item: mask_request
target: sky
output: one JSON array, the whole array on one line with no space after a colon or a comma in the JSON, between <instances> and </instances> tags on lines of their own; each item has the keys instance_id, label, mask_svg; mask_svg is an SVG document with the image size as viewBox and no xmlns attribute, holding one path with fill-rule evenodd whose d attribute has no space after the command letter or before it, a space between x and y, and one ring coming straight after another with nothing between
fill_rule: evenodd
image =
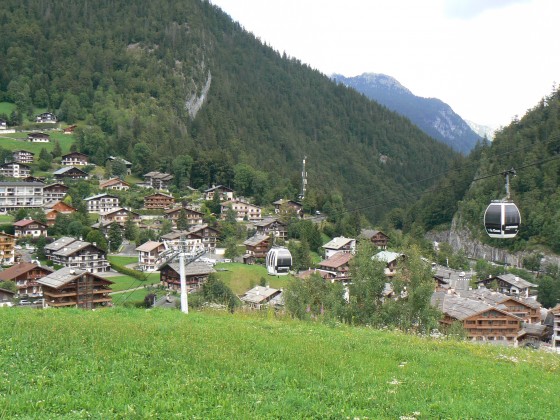
<instances>
[{"instance_id":1,"label":"sky","mask_svg":"<svg viewBox=\"0 0 560 420\"><path fill-rule=\"evenodd\" d=\"M558 42L558 21L560 17L560 0L277 0L210 0L247 30L276 50L309 65L327 75L337 73L349 77L367 73L382 73L393 77L417 96L437 98L445 102L464 119L495 128L508 125L516 116L520 118L543 98L551 94L560 79L560 56Z\"/></svg>"}]
</instances>

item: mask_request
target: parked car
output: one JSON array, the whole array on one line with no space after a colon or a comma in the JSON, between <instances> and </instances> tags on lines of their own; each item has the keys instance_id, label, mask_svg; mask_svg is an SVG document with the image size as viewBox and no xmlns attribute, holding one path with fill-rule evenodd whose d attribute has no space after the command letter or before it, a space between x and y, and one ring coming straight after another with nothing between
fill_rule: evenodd
<instances>
[{"instance_id":1,"label":"parked car","mask_svg":"<svg viewBox=\"0 0 560 420\"><path fill-rule=\"evenodd\" d=\"M32 304L29 300L23 299L21 300L20 300L18 304L21 306L30 305Z\"/></svg>"},{"instance_id":2,"label":"parked car","mask_svg":"<svg viewBox=\"0 0 560 420\"><path fill-rule=\"evenodd\" d=\"M39 299L34 301L33 300L33 304L35 304L38 305L36 304L42 305L43 303L43 299Z\"/></svg>"}]
</instances>

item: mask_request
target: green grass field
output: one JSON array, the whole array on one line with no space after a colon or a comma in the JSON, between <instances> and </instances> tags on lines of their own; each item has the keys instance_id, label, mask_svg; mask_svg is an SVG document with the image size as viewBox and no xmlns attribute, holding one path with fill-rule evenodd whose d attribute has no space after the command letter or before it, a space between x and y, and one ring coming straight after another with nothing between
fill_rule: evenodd
<instances>
[{"instance_id":1,"label":"green grass field","mask_svg":"<svg viewBox=\"0 0 560 420\"><path fill-rule=\"evenodd\" d=\"M259 284L261 278L265 278L270 287L277 288L285 287L291 276L276 277L268 275L265 267L260 265L247 265L240 263L220 263L215 266L218 278L222 280L225 284L229 286L235 294L239 295L244 293L252 287ZM226 271L219 271L221 270L228 270Z\"/></svg>"},{"instance_id":2,"label":"green grass field","mask_svg":"<svg viewBox=\"0 0 560 420\"><path fill-rule=\"evenodd\" d=\"M17 308L0 308L0 318L3 326L0 330L0 418L237 418L347 418L394 419L451 418L550 419L558 417L560 356L522 349L512 349L429 339L385 331L301 322L278 318L273 313L245 314L240 313L192 312L188 315L169 310L111 309L93 311L67 310L29 310Z\"/></svg>"},{"instance_id":3,"label":"green grass field","mask_svg":"<svg viewBox=\"0 0 560 420\"><path fill-rule=\"evenodd\" d=\"M4 114L8 116L9 117L12 112L16 109L16 105L14 103L4 102L0 102L0 114Z\"/></svg>"},{"instance_id":4,"label":"green grass field","mask_svg":"<svg viewBox=\"0 0 560 420\"><path fill-rule=\"evenodd\" d=\"M144 282L127 275L108 277L108 280L115 282L110 288L114 291L119 291L126 290L132 288L141 287L145 285L159 284L159 274L155 273L148 274L148 279Z\"/></svg>"},{"instance_id":5,"label":"green grass field","mask_svg":"<svg viewBox=\"0 0 560 420\"><path fill-rule=\"evenodd\" d=\"M16 150L23 149L35 153L35 159L37 159L41 149L45 148L47 151L51 151L54 147L54 140L58 140L63 154L69 152L71 146L75 140L73 135L66 135L61 132L55 131L47 132L51 138L50 143L34 143L26 141L27 133L18 132L10 134L4 134L0 133L0 146L9 150Z\"/></svg>"},{"instance_id":6,"label":"green grass field","mask_svg":"<svg viewBox=\"0 0 560 420\"><path fill-rule=\"evenodd\" d=\"M125 266L129 264L131 264L138 263L138 259L137 257L117 256L113 255L109 255L108 258L111 263L116 263L116 264Z\"/></svg>"}]
</instances>

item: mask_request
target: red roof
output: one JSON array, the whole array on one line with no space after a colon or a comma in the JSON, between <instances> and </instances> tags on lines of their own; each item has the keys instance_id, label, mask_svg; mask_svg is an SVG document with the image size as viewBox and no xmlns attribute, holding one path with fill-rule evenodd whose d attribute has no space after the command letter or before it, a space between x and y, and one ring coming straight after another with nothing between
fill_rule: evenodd
<instances>
[{"instance_id":1,"label":"red roof","mask_svg":"<svg viewBox=\"0 0 560 420\"><path fill-rule=\"evenodd\" d=\"M318 265L322 267L334 268L338 268L344 265L348 264L349 260L353 258L353 255L349 253L337 252L329 258L325 260L320 262Z\"/></svg>"},{"instance_id":2,"label":"red roof","mask_svg":"<svg viewBox=\"0 0 560 420\"><path fill-rule=\"evenodd\" d=\"M39 224L45 227L48 226L43 223L32 219L23 219L19 221L13 223L13 226L18 227L25 227L29 225L34 223Z\"/></svg>"}]
</instances>

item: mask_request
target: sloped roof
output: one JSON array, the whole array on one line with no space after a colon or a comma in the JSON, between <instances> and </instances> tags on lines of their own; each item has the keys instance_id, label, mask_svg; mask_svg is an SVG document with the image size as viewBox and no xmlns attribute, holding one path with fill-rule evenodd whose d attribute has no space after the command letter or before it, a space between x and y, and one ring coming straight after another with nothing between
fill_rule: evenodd
<instances>
[{"instance_id":1,"label":"sloped roof","mask_svg":"<svg viewBox=\"0 0 560 420\"><path fill-rule=\"evenodd\" d=\"M444 292L433 292L431 299L431 304L447 315L460 321L480 313L490 310L494 310L503 313L503 314L517 319L521 321L521 319L503 309L479 300L476 300L462 297Z\"/></svg>"},{"instance_id":2,"label":"sloped roof","mask_svg":"<svg viewBox=\"0 0 560 420\"><path fill-rule=\"evenodd\" d=\"M320 262L318 265L322 267L337 268L348 263L353 257L353 255L349 253L341 252L337 252L329 258Z\"/></svg>"},{"instance_id":3,"label":"sloped roof","mask_svg":"<svg viewBox=\"0 0 560 420\"><path fill-rule=\"evenodd\" d=\"M341 248L355 240L355 239L351 238L341 237L337 237L335 238L334 238L330 241L322 246L323 248L336 250Z\"/></svg>"},{"instance_id":4,"label":"sloped roof","mask_svg":"<svg viewBox=\"0 0 560 420\"><path fill-rule=\"evenodd\" d=\"M56 251L70 244L75 241L77 241L77 239L72 237L62 237L49 244L45 245L44 249L47 250L52 251Z\"/></svg>"},{"instance_id":5,"label":"sloped roof","mask_svg":"<svg viewBox=\"0 0 560 420\"><path fill-rule=\"evenodd\" d=\"M386 237L388 237L386 234L381 231L377 230L366 229L362 229L360 235L360 237L367 239L371 239L374 236L380 233L381 234Z\"/></svg>"},{"instance_id":6,"label":"sloped roof","mask_svg":"<svg viewBox=\"0 0 560 420\"><path fill-rule=\"evenodd\" d=\"M206 263L198 261L196 261L185 265L185 276L208 275L216 272L213 267ZM167 265L171 268L177 273L179 274L180 267L179 263L168 263Z\"/></svg>"},{"instance_id":7,"label":"sloped roof","mask_svg":"<svg viewBox=\"0 0 560 420\"><path fill-rule=\"evenodd\" d=\"M381 251L373 256L372 259L375 259L389 263L398 259L399 258L404 256L404 254L388 251Z\"/></svg>"},{"instance_id":8,"label":"sloped roof","mask_svg":"<svg viewBox=\"0 0 560 420\"><path fill-rule=\"evenodd\" d=\"M533 287L538 287L538 285L529 282L519 277L512 274L503 274L496 277L503 281L504 281L518 288L523 289Z\"/></svg>"},{"instance_id":9,"label":"sloped roof","mask_svg":"<svg viewBox=\"0 0 560 420\"><path fill-rule=\"evenodd\" d=\"M275 222L279 224L279 225L286 226L286 223L283 222L277 218L265 218L264 220L258 221L253 222L253 225L257 227L265 227L270 225L274 223Z\"/></svg>"},{"instance_id":10,"label":"sloped roof","mask_svg":"<svg viewBox=\"0 0 560 420\"><path fill-rule=\"evenodd\" d=\"M77 240L60 249L54 252L55 255L62 256L69 256L89 246L94 246L92 243L79 240Z\"/></svg>"},{"instance_id":11,"label":"sloped roof","mask_svg":"<svg viewBox=\"0 0 560 420\"><path fill-rule=\"evenodd\" d=\"M85 175L87 175L87 173L78 168L74 166L65 166L67 167L63 167L53 172L54 175L62 175L66 173L67 172L74 170L74 171L78 171Z\"/></svg>"},{"instance_id":12,"label":"sloped roof","mask_svg":"<svg viewBox=\"0 0 560 420\"><path fill-rule=\"evenodd\" d=\"M229 192L233 192L234 191L230 188L222 185L218 185L207 189L204 191L206 193L217 190L221 190Z\"/></svg>"},{"instance_id":13,"label":"sloped roof","mask_svg":"<svg viewBox=\"0 0 560 420\"><path fill-rule=\"evenodd\" d=\"M106 188L106 187L118 184L123 184L127 186L129 186L131 185L124 181L119 178L114 178L104 181L102 181L99 186L101 188Z\"/></svg>"},{"instance_id":14,"label":"sloped roof","mask_svg":"<svg viewBox=\"0 0 560 420\"><path fill-rule=\"evenodd\" d=\"M38 224L44 226L42 227L46 227L47 225L41 222L37 221L33 219L23 219L13 223L13 226L18 227L25 227L31 224Z\"/></svg>"},{"instance_id":15,"label":"sloped roof","mask_svg":"<svg viewBox=\"0 0 560 420\"><path fill-rule=\"evenodd\" d=\"M148 241L136 248L136 251L143 252L150 252L157 248L164 245L163 244L163 243L155 241Z\"/></svg>"},{"instance_id":16,"label":"sloped roof","mask_svg":"<svg viewBox=\"0 0 560 420\"><path fill-rule=\"evenodd\" d=\"M244 245L252 246L256 246L262 242L268 240L270 236L266 235L262 235L258 234L250 238L243 242Z\"/></svg>"},{"instance_id":17,"label":"sloped roof","mask_svg":"<svg viewBox=\"0 0 560 420\"><path fill-rule=\"evenodd\" d=\"M269 299L273 296L280 293L280 290L268 287L260 286L255 286L255 287L246 292L240 299L245 302L248 303L258 304Z\"/></svg>"},{"instance_id":18,"label":"sloped roof","mask_svg":"<svg viewBox=\"0 0 560 420\"><path fill-rule=\"evenodd\" d=\"M472 299L477 299L492 305L497 306L509 300L513 300L522 304L529 307L537 309L541 307L540 303L534 300L514 297L510 296L489 289L482 287L478 289L468 290L457 290L456 292L459 296Z\"/></svg>"},{"instance_id":19,"label":"sloped roof","mask_svg":"<svg viewBox=\"0 0 560 420\"><path fill-rule=\"evenodd\" d=\"M64 267L36 281L40 284L54 288L59 288L72 281L78 278L86 273L98 279L106 282L109 284L113 284L114 282L104 278L80 269L67 267Z\"/></svg>"},{"instance_id":20,"label":"sloped roof","mask_svg":"<svg viewBox=\"0 0 560 420\"><path fill-rule=\"evenodd\" d=\"M115 198L119 198L115 196L107 193L103 193L92 196L82 199L85 201L89 201L99 199L104 197Z\"/></svg>"},{"instance_id":21,"label":"sloped roof","mask_svg":"<svg viewBox=\"0 0 560 420\"><path fill-rule=\"evenodd\" d=\"M27 262L23 262L12 266L1 272L0 273L0 280L4 281L13 279L34 269L39 267L49 273L53 271L53 270L47 267L39 266L38 264L34 263Z\"/></svg>"}]
</instances>

